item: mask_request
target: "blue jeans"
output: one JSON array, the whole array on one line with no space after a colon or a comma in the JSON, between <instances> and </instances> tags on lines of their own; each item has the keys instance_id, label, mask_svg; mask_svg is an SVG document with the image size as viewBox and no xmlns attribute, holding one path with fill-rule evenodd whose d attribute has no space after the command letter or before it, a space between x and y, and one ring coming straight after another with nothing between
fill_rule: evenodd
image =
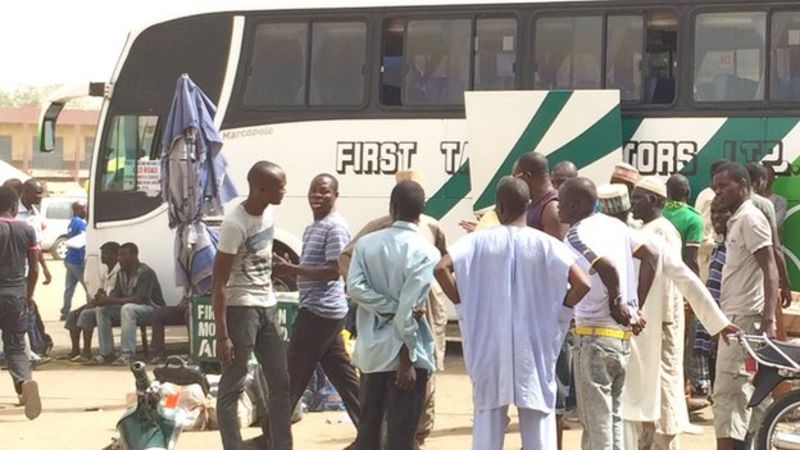
<instances>
[{"instance_id":1,"label":"blue jeans","mask_svg":"<svg viewBox=\"0 0 800 450\"><path fill-rule=\"evenodd\" d=\"M28 311L26 298L22 296L6 296L0 295L0 329L2 333L3 350L9 373L12 378L16 392L21 394L21 385L23 381L31 380L31 366L25 353L25 335L27 327L27 321Z\"/></svg>"},{"instance_id":2,"label":"blue jeans","mask_svg":"<svg viewBox=\"0 0 800 450\"><path fill-rule=\"evenodd\" d=\"M575 384L579 417L583 426L582 443L582 450L623 450L623 422L620 415L620 399L625 377L625 370L630 353L630 341L615 338L596 336L574 336L575 342L573 353Z\"/></svg>"},{"instance_id":3,"label":"blue jeans","mask_svg":"<svg viewBox=\"0 0 800 450\"><path fill-rule=\"evenodd\" d=\"M65 262L64 264L66 269L65 282L65 287L62 307L60 312L62 317L66 317L71 310L72 299L77 285L79 283L84 287L84 291L87 291L83 282L84 269L83 265L70 264Z\"/></svg>"},{"instance_id":4,"label":"blue jeans","mask_svg":"<svg viewBox=\"0 0 800 450\"><path fill-rule=\"evenodd\" d=\"M124 305L113 305L103 306L95 308L100 354L104 356L110 356L114 354L114 347L112 327L113 320L119 320L121 328L121 351L122 355L131 356L135 354L136 346L136 334L139 324L143 321L147 321L155 308L153 306L140 304L129 303Z\"/></svg>"}]
</instances>

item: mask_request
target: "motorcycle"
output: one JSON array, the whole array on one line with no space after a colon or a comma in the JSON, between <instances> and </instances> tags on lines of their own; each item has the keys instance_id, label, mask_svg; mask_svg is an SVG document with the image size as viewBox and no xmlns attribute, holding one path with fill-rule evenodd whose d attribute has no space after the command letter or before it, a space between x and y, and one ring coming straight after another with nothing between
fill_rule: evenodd
<instances>
[{"instance_id":1,"label":"motorcycle","mask_svg":"<svg viewBox=\"0 0 800 450\"><path fill-rule=\"evenodd\" d=\"M176 421L174 410L177 399L167 398L167 405L162 405L162 392L158 383L152 383L145 368L145 363L138 361L131 364L131 369L136 381L137 403L127 410L117 424L117 429L120 434L119 447L126 450L174 450L181 428Z\"/></svg>"},{"instance_id":2,"label":"motorcycle","mask_svg":"<svg viewBox=\"0 0 800 450\"><path fill-rule=\"evenodd\" d=\"M785 381L792 382L800 379L800 346L774 340L765 335L741 335L736 337L749 355L744 363L749 373L756 372L752 382L755 389L747 406L754 408L761 404L779 383ZM763 420L755 437L754 446L755 450L800 450L800 389L794 389L779 398L766 409Z\"/></svg>"}]
</instances>

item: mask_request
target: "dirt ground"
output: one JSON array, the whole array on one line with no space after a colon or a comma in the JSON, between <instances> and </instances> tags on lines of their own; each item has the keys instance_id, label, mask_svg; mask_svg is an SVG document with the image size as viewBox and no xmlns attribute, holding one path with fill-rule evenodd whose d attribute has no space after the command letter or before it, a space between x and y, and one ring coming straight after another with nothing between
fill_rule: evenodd
<instances>
[{"instance_id":1,"label":"dirt ground","mask_svg":"<svg viewBox=\"0 0 800 450\"><path fill-rule=\"evenodd\" d=\"M108 444L115 433L115 424L124 411L126 393L133 391L133 378L126 368L93 368L57 361L38 367L33 376L39 382L43 404L43 413L36 421L26 421L21 407L14 406L16 399L10 381L0 381L0 441L3 449L38 450L61 448L66 449L99 449ZM436 413L436 427L426 446L428 450L469 449L471 444L471 390L458 346L450 346L447 358L447 371L437 374ZM355 438L355 431L343 412L310 413L293 427L295 449L341 450ZM42 312L48 332L56 342L55 356L62 355L68 351L69 339L62 322L58 322L58 312L61 305L64 280L63 264L59 261L48 261L54 277L51 285L38 287L36 298ZM184 433L179 438L177 449L201 450L222 448L217 431ZM703 426L704 434L696 436L682 435L681 442L684 449L713 449L714 442L713 429L709 421L709 414L706 409L696 423ZM516 450L522 447L513 410L511 432L506 435L505 448ZM575 428L565 432L565 449L580 449L580 431L577 424L571 423ZM257 435L259 430L252 428L243 431L245 437ZM186 338L179 334L171 339Z\"/></svg>"}]
</instances>

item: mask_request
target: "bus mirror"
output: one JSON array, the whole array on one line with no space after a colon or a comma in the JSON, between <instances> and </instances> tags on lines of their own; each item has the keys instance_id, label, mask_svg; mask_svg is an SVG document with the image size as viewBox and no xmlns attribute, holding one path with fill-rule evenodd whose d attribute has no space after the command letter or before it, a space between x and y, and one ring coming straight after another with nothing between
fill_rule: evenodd
<instances>
[{"instance_id":1,"label":"bus mirror","mask_svg":"<svg viewBox=\"0 0 800 450\"><path fill-rule=\"evenodd\" d=\"M55 121L48 119L43 122L42 133L40 151L45 152L53 152L55 149L55 139L54 135L55 131Z\"/></svg>"},{"instance_id":2,"label":"bus mirror","mask_svg":"<svg viewBox=\"0 0 800 450\"><path fill-rule=\"evenodd\" d=\"M89 96L96 97L104 97L106 93L106 83L102 82L91 82L89 85Z\"/></svg>"},{"instance_id":3,"label":"bus mirror","mask_svg":"<svg viewBox=\"0 0 800 450\"><path fill-rule=\"evenodd\" d=\"M56 123L58 116L63 108L64 104L62 103L51 103L45 112L42 122L40 133L40 152L53 152L56 148L56 138L55 134L56 128Z\"/></svg>"}]
</instances>

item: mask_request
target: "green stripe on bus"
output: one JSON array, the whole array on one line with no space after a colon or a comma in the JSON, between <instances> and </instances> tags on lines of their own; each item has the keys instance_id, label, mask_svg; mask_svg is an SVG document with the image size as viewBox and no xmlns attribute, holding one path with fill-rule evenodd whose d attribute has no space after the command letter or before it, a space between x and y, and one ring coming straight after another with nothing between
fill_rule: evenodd
<instances>
[{"instance_id":1,"label":"green stripe on bus","mask_svg":"<svg viewBox=\"0 0 800 450\"><path fill-rule=\"evenodd\" d=\"M620 107L616 104L608 113L586 130L571 141L547 156L549 166L565 160L573 162L579 170L602 158L612 151L620 147L621 137Z\"/></svg>"},{"instance_id":2,"label":"green stripe on bus","mask_svg":"<svg viewBox=\"0 0 800 450\"><path fill-rule=\"evenodd\" d=\"M447 180L447 181L436 193L427 200L424 213L438 220L445 216L457 203L468 195L470 188L469 159Z\"/></svg>"},{"instance_id":3,"label":"green stripe on bus","mask_svg":"<svg viewBox=\"0 0 800 450\"><path fill-rule=\"evenodd\" d=\"M800 119L787 117L753 118L740 117L727 119L720 128L697 154L694 159L683 167L680 173L687 176L690 181L692 192L692 202L700 191L711 184L710 173L710 167L712 162L718 159L729 159L731 155L726 154L726 143L731 142L737 145L746 141L780 141L787 135L789 131L797 125ZM734 155L742 162L747 162L741 155Z\"/></svg>"},{"instance_id":4,"label":"green stripe on bus","mask_svg":"<svg viewBox=\"0 0 800 450\"><path fill-rule=\"evenodd\" d=\"M790 163L790 175L776 177L773 187L773 191L777 194L782 196L788 201L787 210L787 215L782 225L784 231L781 237L781 242L784 248L785 258L791 284L792 290L796 291L800 289L800 234L796 230L800 229L800 211L797 210L800 200L800 183L798 183L798 176L793 174L791 171L800 164L800 157Z\"/></svg>"},{"instance_id":5,"label":"green stripe on bus","mask_svg":"<svg viewBox=\"0 0 800 450\"><path fill-rule=\"evenodd\" d=\"M633 136L638 129L641 124L645 119L642 117L634 117L630 118L622 118L622 145L631 140Z\"/></svg>"},{"instance_id":6,"label":"green stripe on bus","mask_svg":"<svg viewBox=\"0 0 800 450\"><path fill-rule=\"evenodd\" d=\"M512 149L498 168L480 196L475 200L474 209L479 210L493 205L495 188L501 178L511 174L515 162L522 154L535 149L545 134L551 127L571 96L572 91L549 92Z\"/></svg>"}]
</instances>

